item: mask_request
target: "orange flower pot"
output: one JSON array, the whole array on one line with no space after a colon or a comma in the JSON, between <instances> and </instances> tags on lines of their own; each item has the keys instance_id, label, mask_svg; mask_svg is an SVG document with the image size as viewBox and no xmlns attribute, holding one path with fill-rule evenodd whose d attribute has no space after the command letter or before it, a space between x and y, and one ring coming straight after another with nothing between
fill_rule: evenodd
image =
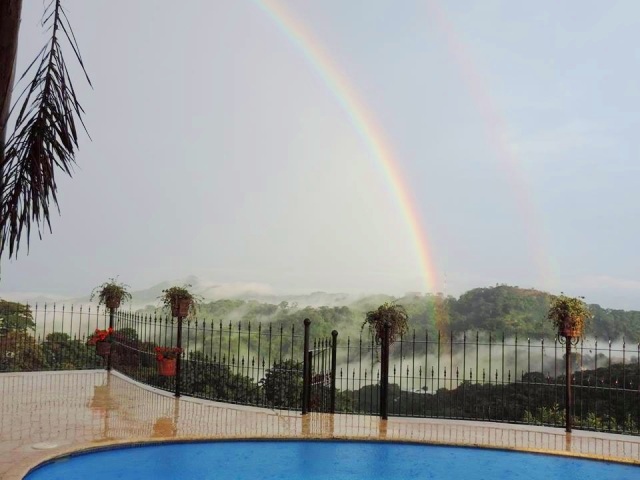
<instances>
[{"instance_id":1,"label":"orange flower pot","mask_svg":"<svg viewBox=\"0 0 640 480\"><path fill-rule=\"evenodd\" d=\"M575 338L580 337L580 329L571 322L566 322L560 326L559 331L559 335L561 336Z\"/></svg>"},{"instance_id":2,"label":"orange flower pot","mask_svg":"<svg viewBox=\"0 0 640 480\"><path fill-rule=\"evenodd\" d=\"M157 361L158 367L158 371L159 375L171 377L176 375L176 366L177 362L176 359L170 359L164 358Z\"/></svg>"},{"instance_id":3,"label":"orange flower pot","mask_svg":"<svg viewBox=\"0 0 640 480\"><path fill-rule=\"evenodd\" d=\"M96 345L96 353L98 356L105 357L110 355L111 349L111 343L109 342L104 341L102 342L97 342Z\"/></svg>"},{"instance_id":4,"label":"orange flower pot","mask_svg":"<svg viewBox=\"0 0 640 480\"><path fill-rule=\"evenodd\" d=\"M189 316L189 309L191 304L191 300L187 299L181 299L176 302L172 304L172 317L178 317L183 318Z\"/></svg>"}]
</instances>

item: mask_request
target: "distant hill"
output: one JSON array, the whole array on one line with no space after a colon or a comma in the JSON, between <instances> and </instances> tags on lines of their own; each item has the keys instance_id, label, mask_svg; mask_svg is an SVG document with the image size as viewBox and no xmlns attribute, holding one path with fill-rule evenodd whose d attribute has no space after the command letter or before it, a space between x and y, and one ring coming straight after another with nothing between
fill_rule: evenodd
<instances>
[{"instance_id":1,"label":"distant hill","mask_svg":"<svg viewBox=\"0 0 640 480\"><path fill-rule=\"evenodd\" d=\"M429 294L409 294L399 297L380 294L354 298L348 295L317 292L307 295L247 295L205 302L200 311L201 317L224 323L242 321L277 323L292 326L299 325L303 318L311 318L314 331L329 335L332 329L337 329L341 335L357 336L367 311L372 310L386 301L395 301L407 309L411 329L421 339L425 334L436 335L438 330L436 325L443 325L444 330L455 333L479 331L536 338L554 338L555 331L551 323L546 317L552 295L546 292L504 285L499 285L492 287L471 289L458 298ZM595 304L590 306L595 317L587 323L586 337L597 337L603 340L624 338L628 343L640 342L640 312L607 309ZM148 307L146 311L153 311L154 307Z\"/></svg>"},{"instance_id":2,"label":"distant hill","mask_svg":"<svg viewBox=\"0 0 640 480\"><path fill-rule=\"evenodd\" d=\"M383 294L358 296L341 293L315 292L308 294L285 295L273 293L268 286L260 284L218 284L202 282L197 277L189 277L181 281L165 281L143 290L133 291L132 310L155 311L159 305L158 297L164 288L190 283L193 291L205 299L200 315L208 320L228 322L276 322L294 326L300 324L302 318L312 318L314 331L328 335L334 329L338 329L341 335L358 335L366 312L375 308L386 301L394 301L405 306L409 314L409 321L417 336L437 333L437 325L450 332L476 331L489 331L499 334L549 338L555 335L551 322L545 319L552 294L537 290L504 285L469 290L458 297L429 294L411 293L398 297ZM640 312L609 309L592 303L594 318L587 323L586 336L604 340L624 338L630 345L640 343ZM65 301L56 298L58 304L73 303L77 306L89 304L89 296ZM4 299L27 302L25 295L18 298L8 295ZM49 297L41 296L37 300L53 300ZM28 303L35 303L32 296Z\"/></svg>"},{"instance_id":3,"label":"distant hill","mask_svg":"<svg viewBox=\"0 0 640 480\"><path fill-rule=\"evenodd\" d=\"M494 287L473 289L461 295L458 299L447 297L446 302L452 331L481 330L531 336L539 335L552 336L555 332L546 316L551 298L549 293L531 289L525 289L504 285L499 285ZM634 343L640 341L640 312L608 309L596 304L589 304L594 314L594 318L587 322L585 335L589 337L597 337L601 339L623 339Z\"/></svg>"}]
</instances>

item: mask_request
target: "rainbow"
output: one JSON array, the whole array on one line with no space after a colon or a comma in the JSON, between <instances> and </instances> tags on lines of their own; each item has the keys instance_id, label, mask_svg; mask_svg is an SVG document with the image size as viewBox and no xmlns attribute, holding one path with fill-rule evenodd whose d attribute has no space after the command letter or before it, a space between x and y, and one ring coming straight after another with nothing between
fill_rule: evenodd
<instances>
[{"instance_id":1,"label":"rainbow","mask_svg":"<svg viewBox=\"0 0 640 480\"><path fill-rule=\"evenodd\" d=\"M393 152L383 132L376 122L373 115L359 98L355 90L324 49L303 24L277 2L272 0L255 0L256 4L270 17L283 33L300 51L341 105L364 142L373 155L386 178L396 200L402 216L409 229L419 263L424 286L427 292L435 290L437 278L426 233L417 210L415 201L398 165Z\"/></svg>"},{"instance_id":2,"label":"rainbow","mask_svg":"<svg viewBox=\"0 0 640 480\"><path fill-rule=\"evenodd\" d=\"M523 227L528 239L528 250L532 254L538 273L538 281L550 288L555 280L553 264L548 253L548 233L541 215L533 199L531 186L524 176L521 163L508 143L506 122L495 101L490 94L490 90L480 74L480 70L475 63L465 44L437 0L427 0L425 14L434 21L443 36L447 51L453 59L468 90L473 103L483 119L487 132L487 142L501 166L511 189L518 211L523 219Z\"/></svg>"}]
</instances>

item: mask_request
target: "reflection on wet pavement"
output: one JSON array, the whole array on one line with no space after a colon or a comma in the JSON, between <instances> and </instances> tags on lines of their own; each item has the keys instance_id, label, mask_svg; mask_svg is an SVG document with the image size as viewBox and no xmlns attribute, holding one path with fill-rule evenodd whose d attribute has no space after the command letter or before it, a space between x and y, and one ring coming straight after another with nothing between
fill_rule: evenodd
<instances>
[{"instance_id":1,"label":"reflection on wet pavement","mask_svg":"<svg viewBox=\"0 0 640 480\"><path fill-rule=\"evenodd\" d=\"M10 373L0 374L0 479L20 479L31 467L48 458L75 450L118 443L194 439L251 438L326 438L392 440L490 447L575 455L640 463L640 438L636 437L579 431L567 436L561 429L479 422L408 418L394 418L384 421L372 416L312 414L302 417L299 412L288 412L218 403L186 397L176 399L168 393L137 384L118 372L95 371Z\"/></svg>"}]
</instances>

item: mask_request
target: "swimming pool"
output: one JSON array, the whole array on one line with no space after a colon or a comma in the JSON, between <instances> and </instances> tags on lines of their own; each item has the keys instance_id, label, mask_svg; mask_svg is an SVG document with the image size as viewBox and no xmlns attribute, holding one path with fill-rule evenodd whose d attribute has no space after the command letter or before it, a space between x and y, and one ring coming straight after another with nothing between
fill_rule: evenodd
<instances>
[{"instance_id":1,"label":"swimming pool","mask_svg":"<svg viewBox=\"0 0 640 480\"><path fill-rule=\"evenodd\" d=\"M640 478L640 467L597 461L527 453L472 448L394 443L330 441L214 441L208 442L157 444L97 451L65 457L37 468L26 476L26 480L66 480L85 479L100 480L131 479L141 480L182 479L196 480L223 479L253 480L262 479L327 479L335 480L358 479L463 479L467 480L534 479L578 478L582 480L607 480Z\"/></svg>"}]
</instances>

